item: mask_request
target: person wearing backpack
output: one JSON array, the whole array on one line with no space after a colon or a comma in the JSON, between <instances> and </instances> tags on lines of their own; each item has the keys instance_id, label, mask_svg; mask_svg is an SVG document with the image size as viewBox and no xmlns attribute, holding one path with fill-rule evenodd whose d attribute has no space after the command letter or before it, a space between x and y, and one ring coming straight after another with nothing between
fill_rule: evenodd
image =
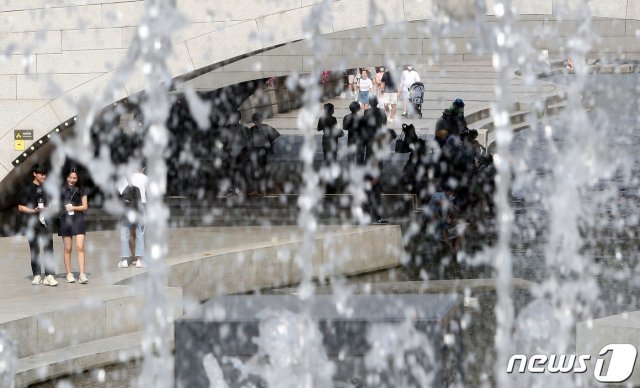
<instances>
[{"instance_id":1,"label":"person wearing backpack","mask_svg":"<svg viewBox=\"0 0 640 388\"><path fill-rule=\"evenodd\" d=\"M140 268L144 267L143 259L145 250L144 237L145 228L144 223L144 210L146 202L146 188L148 184L148 178L144 173L144 166L138 169L132 174L121 179L118 185L118 191L123 209L123 213L120 222L120 260L118 264L118 268L126 268L130 266L128 260L134 252L134 259L130 264ZM135 246L132 248L130 244L132 232L135 232Z\"/></svg>"}]
</instances>

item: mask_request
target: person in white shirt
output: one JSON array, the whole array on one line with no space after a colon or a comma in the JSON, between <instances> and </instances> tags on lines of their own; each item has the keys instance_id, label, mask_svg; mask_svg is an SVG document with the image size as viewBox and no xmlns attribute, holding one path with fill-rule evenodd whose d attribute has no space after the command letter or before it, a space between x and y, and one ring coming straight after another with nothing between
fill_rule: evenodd
<instances>
[{"instance_id":1,"label":"person in white shirt","mask_svg":"<svg viewBox=\"0 0 640 388\"><path fill-rule=\"evenodd\" d=\"M130 264L140 268L144 267L143 259L145 250L144 237L145 230L144 219L144 209L146 202L146 189L148 185L148 178L143 172L145 167L141 167L131 175L124 177L119 181L117 189L123 200L128 201L124 193L128 186L133 186L139 190L139 198L135 199L134 202L140 201L129 208L125 203L124 215L121 217L120 226L120 261L117 267L126 268L129 266L128 259L134 250L135 258ZM135 247L130 246L131 235L134 228L135 230Z\"/></svg>"},{"instance_id":2,"label":"person in white shirt","mask_svg":"<svg viewBox=\"0 0 640 388\"><path fill-rule=\"evenodd\" d=\"M370 91L373 87L373 83L371 79L369 79L367 70L362 70L360 80L358 84L358 101L360 104L362 109L367 109L369 105L369 97Z\"/></svg>"},{"instance_id":3,"label":"person in white shirt","mask_svg":"<svg viewBox=\"0 0 640 388\"><path fill-rule=\"evenodd\" d=\"M402 91L403 103L403 110L402 117L408 117L409 97L410 97L409 88L416 82L420 82L420 76L416 70L414 69L412 65L407 65L401 75L401 80L400 91Z\"/></svg>"}]
</instances>

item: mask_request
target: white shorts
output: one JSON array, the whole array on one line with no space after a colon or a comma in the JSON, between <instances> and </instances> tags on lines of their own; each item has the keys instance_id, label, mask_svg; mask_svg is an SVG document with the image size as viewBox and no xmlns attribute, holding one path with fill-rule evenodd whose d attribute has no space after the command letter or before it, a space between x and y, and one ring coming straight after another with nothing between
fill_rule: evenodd
<instances>
[{"instance_id":1,"label":"white shorts","mask_svg":"<svg viewBox=\"0 0 640 388\"><path fill-rule=\"evenodd\" d=\"M384 103L386 104L397 105L397 93L393 92L395 93L384 93Z\"/></svg>"}]
</instances>

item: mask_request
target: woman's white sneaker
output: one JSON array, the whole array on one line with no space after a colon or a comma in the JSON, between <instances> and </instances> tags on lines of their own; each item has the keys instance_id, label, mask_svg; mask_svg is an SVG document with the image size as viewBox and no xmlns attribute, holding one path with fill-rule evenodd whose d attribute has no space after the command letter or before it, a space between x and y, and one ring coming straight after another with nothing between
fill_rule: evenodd
<instances>
[{"instance_id":1,"label":"woman's white sneaker","mask_svg":"<svg viewBox=\"0 0 640 388\"><path fill-rule=\"evenodd\" d=\"M73 273L70 273L66 275L65 279L67 283L75 283L76 281L75 277L74 277Z\"/></svg>"},{"instance_id":2,"label":"woman's white sneaker","mask_svg":"<svg viewBox=\"0 0 640 388\"><path fill-rule=\"evenodd\" d=\"M54 275L46 275L43 281L43 285L56 286L58 285L58 283L53 276Z\"/></svg>"},{"instance_id":3,"label":"woman's white sneaker","mask_svg":"<svg viewBox=\"0 0 640 388\"><path fill-rule=\"evenodd\" d=\"M127 260L122 260L118 263L118 267L121 268L127 268L129 267L128 262Z\"/></svg>"},{"instance_id":4,"label":"woman's white sneaker","mask_svg":"<svg viewBox=\"0 0 640 388\"><path fill-rule=\"evenodd\" d=\"M42 279L40 275L35 275L31 283L33 285L37 285L42 284Z\"/></svg>"},{"instance_id":5,"label":"woman's white sneaker","mask_svg":"<svg viewBox=\"0 0 640 388\"><path fill-rule=\"evenodd\" d=\"M81 273L79 277L79 283L82 284L87 284L88 282L88 278L85 273Z\"/></svg>"}]
</instances>

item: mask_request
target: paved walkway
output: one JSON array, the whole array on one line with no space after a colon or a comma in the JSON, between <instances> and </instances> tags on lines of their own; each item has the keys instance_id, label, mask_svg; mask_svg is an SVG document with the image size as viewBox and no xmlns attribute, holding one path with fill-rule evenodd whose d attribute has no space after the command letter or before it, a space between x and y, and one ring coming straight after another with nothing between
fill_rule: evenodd
<instances>
[{"instance_id":1,"label":"paved walkway","mask_svg":"<svg viewBox=\"0 0 640 388\"><path fill-rule=\"evenodd\" d=\"M6 331L19 346L18 378L21 385L37 381L43 376L59 376L103 364L117 362L139 352L144 319L140 314L146 301L146 269L132 267L121 269L117 267L119 240L116 231L89 232L86 243L87 259L86 271L90 277L89 285L66 284L60 237L56 237L54 245L58 286L31 285L31 279L28 244L25 237L0 238L0 248L4 253L4 270L1 274L0 330ZM221 293L244 293L264 288L298 283L303 275L294 257L303 248L300 227L292 226L206 227L171 229L167 235L167 255L168 279L166 291L169 313L174 318L182 316L187 308ZM392 225L346 226L319 226L315 238L315 246L310 265L313 276L327 276L375 271L399 265L403 250L400 227ZM75 254L72 268L77 269Z\"/></svg>"},{"instance_id":2,"label":"paved walkway","mask_svg":"<svg viewBox=\"0 0 640 388\"><path fill-rule=\"evenodd\" d=\"M25 297L45 298L54 303L56 295L67 295L68 291L75 293L79 297L92 294L94 288L112 284L130 276L134 276L147 270L133 267L122 269L117 267L119 256L119 234L115 231L88 232L86 243L86 272L89 277L89 284L81 285L77 283L69 284L64 281L65 270L64 266L62 241L60 237L54 235L54 245L56 277L59 282L57 287L31 285L30 255L26 236L0 238L0 253L2 251L3 269L0 273L0 298L3 302L0 306L0 322L5 322L4 315L19 311L19 306L9 306L8 301L13 298L19 298L23 301ZM167 264L187 258L213 254L235 248L250 248L257 244L281 242L295 239L301 235L297 226L271 226L267 227L209 227L169 229L167 243L168 249ZM77 276L78 267L75 249L72 258L72 270ZM339 230L343 227L327 227L323 230Z\"/></svg>"}]
</instances>

